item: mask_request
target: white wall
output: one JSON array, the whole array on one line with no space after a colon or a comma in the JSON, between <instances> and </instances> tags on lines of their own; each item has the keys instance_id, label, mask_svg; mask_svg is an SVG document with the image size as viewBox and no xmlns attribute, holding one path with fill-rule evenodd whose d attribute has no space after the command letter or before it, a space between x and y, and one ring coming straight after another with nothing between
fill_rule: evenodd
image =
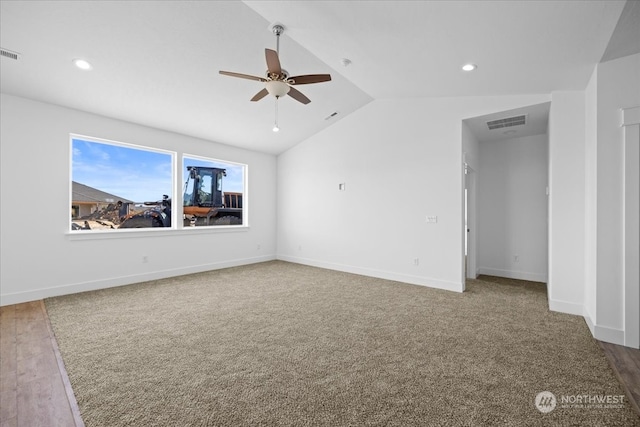
<instances>
[{"instance_id":1,"label":"white wall","mask_svg":"<svg viewBox=\"0 0 640 427\"><path fill-rule=\"evenodd\" d=\"M478 266L479 274L484 274L543 282L547 282L547 197L546 193L548 170L547 135L531 136L479 143L478 198Z\"/></svg>"},{"instance_id":2,"label":"white wall","mask_svg":"<svg viewBox=\"0 0 640 427\"><path fill-rule=\"evenodd\" d=\"M329 128L278 156L278 257L286 260L458 291L463 290L463 187L461 121L468 118L550 101L548 94L510 97L439 98L431 99L387 99L374 101ZM437 223L426 224L427 215L439 217ZM346 183L346 191L338 191L338 183ZM419 265L413 263L417 257Z\"/></svg>"},{"instance_id":3,"label":"white wall","mask_svg":"<svg viewBox=\"0 0 640 427\"><path fill-rule=\"evenodd\" d=\"M597 320L596 311L597 289L596 285L597 257L597 224L596 220L597 196L597 66L585 90L585 116L586 120L585 143L585 243L584 247L585 253L585 287L584 304L585 316L589 319L588 323L594 324Z\"/></svg>"},{"instance_id":4,"label":"white wall","mask_svg":"<svg viewBox=\"0 0 640 427\"><path fill-rule=\"evenodd\" d=\"M623 269L624 241L623 237L624 229L623 217L624 207L624 132L621 126L621 108L636 106L640 105L640 53L599 64L597 70L597 203L596 211L597 225L597 299L596 314L598 334L608 341L621 343L624 326L624 273Z\"/></svg>"},{"instance_id":5,"label":"white wall","mask_svg":"<svg viewBox=\"0 0 640 427\"><path fill-rule=\"evenodd\" d=\"M640 105L640 53L598 64L584 92L553 92L550 116L550 246L549 301L551 309L570 313L583 314L595 339L625 345L625 293L623 264L624 246L624 132L621 126L621 108Z\"/></svg>"},{"instance_id":6,"label":"white wall","mask_svg":"<svg viewBox=\"0 0 640 427\"><path fill-rule=\"evenodd\" d=\"M276 258L275 236L276 156L262 154L69 109L2 94L1 99L2 121L0 142L1 176L1 265L0 296L2 306L57 295L254 262ZM250 229L243 231L181 232L173 231L151 232L117 237L113 234L101 239L74 238L67 233L69 226L70 133L74 133L248 164L249 217ZM148 255L148 263L142 263L142 255Z\"/></svg>"},{"instance_id":7,"label":"white wall","mask_svg":"<svg viewBox=\"0 0 640 427\"><path fill-rule=\"evenodd\" d=\"M549 305L552 310L582 315L584 303L585 261L585 183L585 92L553 92L549 118L549 185L550 189L549 206L549 266L548 293Z\"/></svg>"},{"instance_id":8,"label":"white wall","mask_svg":"<svg viewBox=\"0 0 640 427\"><path fill-rule=\"evenodd\" d=\"M621 126L621 109L640 105L640 53L598 64L585 91L586 143L585 157L586 163L585 189L586 193L585 216L585 289L584 316L591 331L597 339L618 344L630 344L637 347L637 325L626 325L629 319L637 319L638 304L635 300L625 306L625 293L629 293L629 287L625 288L625 274L623 261L625 257L624 212L625 207L624 186L625 161L624 130ZM634 259L631 264L639 264L640 260ZM638 294L637 283L632 291ZM636 310L632 316L629 309Z\"/></svg>"}]
</instances>

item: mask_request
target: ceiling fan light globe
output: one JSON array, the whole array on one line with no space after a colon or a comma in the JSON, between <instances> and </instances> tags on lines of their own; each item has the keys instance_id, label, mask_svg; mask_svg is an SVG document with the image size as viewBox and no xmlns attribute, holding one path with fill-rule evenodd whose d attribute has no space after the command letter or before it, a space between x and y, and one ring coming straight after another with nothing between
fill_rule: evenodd
<instances>
[{"instance_id":1,"label":"ceiling fan light globe","mask_svg":"<svg viewBox=\"0 0 640 427\"><path fill-rule=\"evenodd\" d=\"M268 93L278 98L283 96L287 94L290 89L289 85L281 81L270 81L265 84Z\"/></svg>"}]
</instances>

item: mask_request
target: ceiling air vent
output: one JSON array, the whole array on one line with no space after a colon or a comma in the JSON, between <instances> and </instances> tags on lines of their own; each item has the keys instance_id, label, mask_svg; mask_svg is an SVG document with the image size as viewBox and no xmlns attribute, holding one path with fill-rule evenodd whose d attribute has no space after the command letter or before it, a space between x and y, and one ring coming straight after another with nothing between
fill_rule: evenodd
<instances>
[{"instance_id":1,"label":"ceiling air vent","mask_svg":"<svg viewBox=\"0 0 640 427\"><path fill-rule=\"evenodd\" d=\"M9 58L14 60L18 60L19 58L19 54L15 52L9 50L3 49L5 48L0 48L0 56Z\"/></svg>"},{"instance_id":2,"label":"ceiling air vent","mask_svg":"<svg viewBox=\"0 0 640 427\"><path fill-rule=\"evenodd\" d=\"M495 120L486 122L489 130L499 129L504 128L523 125L526 123L526 114L517 116Z\"/></svg>"}]
</instances>

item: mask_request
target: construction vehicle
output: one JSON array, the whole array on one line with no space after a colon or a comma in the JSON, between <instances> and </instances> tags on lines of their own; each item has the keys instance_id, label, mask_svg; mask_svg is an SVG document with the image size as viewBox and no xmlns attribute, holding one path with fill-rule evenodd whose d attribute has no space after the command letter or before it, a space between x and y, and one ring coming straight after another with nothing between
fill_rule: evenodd
<instances>
[{"instance_id":1,"label":"construction vehicle","mask_svg":"<svg viewBox=\"0 0 640 427\"><path fill-rule=\"evenodd\" d=\"M184 227L195 226L218 225L239 225L243 224L242 193L222 191L222 180L226 173L226 169L200 166L187 166L188 175L183 196L183 223ZM163 195L162 201L144 202L144 206L150 206L142 210L135 210L132 203L123 203L119 201L110 205L87 216L72 220L71 226L72 230L85 230L98 229L171 227L171 198L167 195Z\"/></svg>"},{"instance_id":2,"label":"construction vehicle","mask_svg":"<svg viewBox=\"0 0 640 427\"><path fill-rule=\"evenodd\" d=\"M139 228L162 227L171 227L171 198L167 195L163 195L162 200L157 202L144 202L144 205L149 206L153 206L148 209L122 217L121 218L121 222L118 228Z\"/></svg>"},{"instance_id":3,"label":"construction vehicle","mask_svg":"<svg viewBox=\"0 0 640 427\"><path fill-rule=\"evenodd\" d=\"M242 225L242 193L222 193L222 179L226 174L226 170L221 168L197 166L188 166L187 171L189 172L183 195L183 226L224 225ZM118 228L171 227L171 199L165 194L160 202L145 202L145 205L152 205L152 208L124 217Z\"/></svg>"},{"instance_id":4,"label":"construction vehicle","mask_svg":"<svg viewBox=\"0 0 640 427\"><path fill-rule=\"evenodd\" d=\"M223 177L226 176L226 169L213 167L193 166L187 166L188 176L183 195L183 213L185 226L218 225L238 225L243 223L242 216L242 193L223 193L222 188Z\"/></svg>"}]
</instances>

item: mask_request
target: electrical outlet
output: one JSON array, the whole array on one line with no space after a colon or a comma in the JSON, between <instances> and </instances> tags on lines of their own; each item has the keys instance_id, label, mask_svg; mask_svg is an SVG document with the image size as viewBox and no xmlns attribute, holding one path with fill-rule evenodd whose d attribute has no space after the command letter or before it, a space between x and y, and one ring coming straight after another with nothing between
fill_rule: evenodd
<instances>
[{"instance_id":1,"label":"electrical outlet","mask_svg":"<svg viewBox=\"0 0 640 427\"><path fill-rule=\"evenodd\" d=\"M437 216L427 216L426 218L426 222L429 223L437 223Z\"/></svg>"},{"instance_id":2,"label":"electrical outlet","mask_svg":"<svg viewBox=\"0 0 640 427\"><path fill-rule=\"evenodd\" d=\"M415 266L418 266L419 264L419 258L414 258L414 260L413 261Z\"/></svg>"},{"instance_id":3,"label":"electrical outlet","mask_svg":"<svg viewBox=\"0 0 640 427\"><path fill-rule=\"evenodd\" d=\"M513 258L514 258L514 262L519 262L519 255L515 254Z\"/></svg>"},{"instance_id":4,"label":"electrical outlet","mask_svg":"<svg viewBox=\"0 0 640 427\"><path fill-rule=\"evenodd\" d=\"M148 257L147 255L143 255L142 258L142 263L148 263Z\"/></svg>"}]
</instances>

